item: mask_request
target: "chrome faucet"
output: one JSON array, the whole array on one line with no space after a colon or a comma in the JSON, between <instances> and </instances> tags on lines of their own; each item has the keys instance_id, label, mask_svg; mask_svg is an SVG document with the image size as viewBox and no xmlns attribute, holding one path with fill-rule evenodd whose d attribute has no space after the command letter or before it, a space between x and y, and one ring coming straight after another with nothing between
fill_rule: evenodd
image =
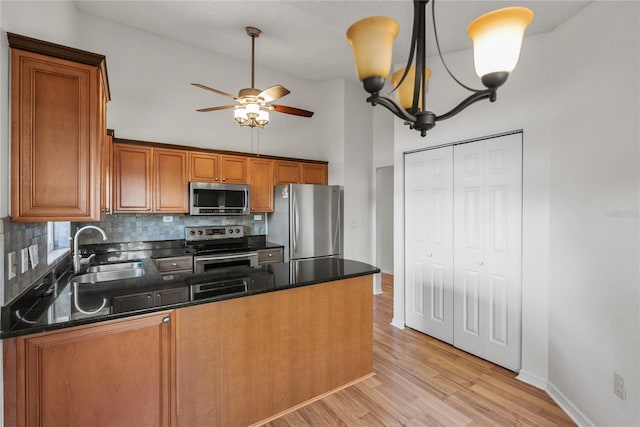
<instances>
[{"instance_id":1,"label":"chrome faucet","mask_svg":"<svg viewBox=\"0 0 640 427\"><path fill-rule=\"evenodd\" d=\"M79 272L83 264L88 264L95 255L93 254L86 258L82 258L82 256L79 252L78 246L79 246L78 240L80 234L84 231L88 229L94 229L100 232L103 236L103 240L107 240L107 236L105 232L100 228L92 225L88 225L78 229L74 236L73 243L73 257L72 255L73 262L74 272L77 273Z\"/></svg>"}]
</instances>

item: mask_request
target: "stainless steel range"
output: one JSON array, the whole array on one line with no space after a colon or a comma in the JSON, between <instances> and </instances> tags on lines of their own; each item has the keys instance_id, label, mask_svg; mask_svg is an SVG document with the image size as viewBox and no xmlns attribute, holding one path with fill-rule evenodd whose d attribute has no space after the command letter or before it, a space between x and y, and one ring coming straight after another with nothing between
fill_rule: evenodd
<instances>
[{"instance_id":1,"label":"stainless steel range","mask_svg":"<svg viewBox=\"0 0 640 427\"><path fill-rule=\"evenodd\" d=\"M244 236L243 226L202 226L200 227L185 227L185 236L186 244L193 249L194 257L194 272L199 273L211 271L221 268L236 266L245 266L258 267L258 255L256 250L249 249L248 238Z\"/></svg>"}]
</instances>

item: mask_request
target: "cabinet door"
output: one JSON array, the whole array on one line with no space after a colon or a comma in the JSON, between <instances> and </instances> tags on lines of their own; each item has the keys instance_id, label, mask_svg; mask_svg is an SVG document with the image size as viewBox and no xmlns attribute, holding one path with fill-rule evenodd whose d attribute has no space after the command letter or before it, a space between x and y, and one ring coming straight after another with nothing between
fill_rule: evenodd
<instances>
[{"instance_id":1,"label":"cabinet door","mask_svg":"<svg viewBox=\"0 0 640 427\"><path fill-rule=\"evenodd\" d=\"M302 183L307 184L317 184L326 185L328 182L328 169L326 164L308 163L301 163L302 175Z\"/></svg>"},{"instance_id":2,"label":"cabinet door","mask_svg":"<svg viewBox=\"0 0 640 427\"><path fill-rule=\"evenodd\" d=\"M221 331L220 303L211 303L182 308L176 311L176 393L179 397L177 401L177 426L208 426L212 427L221 426L221 395L220 336L218 331Z\"/></svg>"},{"instance_id":3,"label":"cabinet door","mask_svg":"<svg viewBox=\"0 0 640 427\"><path fill-rule=\"evenodd\" d=\"M219 155L197 152L189 152L189 181L204 182L219 182Z\"/></svg>"},{"instance_id":4,"label":"cabinet door","mask_svg":"<svg viewBox=\"0 0 640 427\"><path fill-rule=\"evenodd\" d=\"M130 145L114 144L114 182L115 200L114 212L150 212L152 208L152 148L139 146Z\"/></svg>"},{"instance_id":5,"label":"cabinet door","mask_svg":"<svg viewBox=\"0 0 640 427\"><path fill-rule=\"evenodd\" d=\"M250 185L251 189L250 199L250 207L252 212L273 212L274 193L273 176L273 160L253 158L249 160Z\"/></svg>"},{"instance_id":6,"label":"cabinet door","mask_svg":"<svg viewBox=\"0 0 640 427\"><path fill-rule=\"evenodd\" d=\"M285 161L279 161L275 161L275 180L274 185L278 185L292 183L301 183L301 166L299 162Z\"/></svg>"},{"instance_id":7,"label":"cabinet door","mask_svg":"<svg viewBox=\"0 0 640 427\"><path fill-rule=\"evenodd\" d=\"M154 197L155 203L154 212L160 212L184 213L188 212L188 189L187 166L187 152L182 150L164 149L154 148L154 184L155 192Z\"/></svg>"},{"instance_id":8,"label":"cabinet door","mask_svg":"<svg viewBox=\"0 0 640 427\"><path fill-rule=\"evenodd\" d=\"M17 384L18 400L26 402L18 412L18 424L32 426L108 426L143 425L168 426L172 424L174 396L170 390L175 377L172 373L172 343L174 335L170 311L149 315L80 327L21 338L17 342L19 375Z\"/></svg>"},{"instance_id":9,"label":"cabinet door","mask_svg":"<svg viewBox=\"0 0 640 427\"><path fill-rule=\"evenodd\" d=\"M100 159L102 138L106 130L99 127L104 123L100 119L102 99L100 95L101 84L100 73L96 67L28 52L12 48L11 66L12 216L14 221L25 221L98 220L100 216Z\"/></svg>"},{"instance_id":10,"label":"cabinet door","mask_svg":"<svg viewBox=\"0 0 640 427\"><path fill-rule=\"evenodd\" d=\"M248 184L247 157L228 155L220 155L220 170L221 182L227 183Z\"/></svg>"}]
</instances>

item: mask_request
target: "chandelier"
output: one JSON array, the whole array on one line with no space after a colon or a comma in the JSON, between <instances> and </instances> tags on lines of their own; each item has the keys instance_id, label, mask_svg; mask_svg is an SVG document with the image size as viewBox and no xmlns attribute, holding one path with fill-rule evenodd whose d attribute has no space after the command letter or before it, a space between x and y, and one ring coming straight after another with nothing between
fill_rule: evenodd
<instances>
[{"instance_id":1,"label":"chandelier","mask_svg":"<svg viewBox=\"0 0 640 427\"><path fill-rule=\"evenodd\" d=\"M391 68L393 42L399 31L399 24L391 18L378 16L365 18L354 23L347 31L346 36L352 48L358 76L363 83L364 88L370 95L366 100L373 106L381 104L402 120L412 129L419 131L422 137L439 121L452 117L476 102L486 99L493 103L496 99L497 89L504 84L517 63L524 33L533 17L532 11L522 7L510 7L493 11L476 18L468 27L467 32L473 43L475 70L486 89L474 89L460 82L447 67L441 52L436 28L435 11L435 0L431 0L434 39L440 60L448 74L459 85L472 93L447 113L437 115L425 108L428 83L431 71L426 65L426 7L430 0L413 0L414 12L410 51L406 66L392 74L391 81L398 101L380 95Z\"/></svg>"},{"instance_id":2,"label":"chandelier","mask_svg":"<svg viewBox=\"0 0 640 427\"><path fill-rule=\"evenodd\" d=\"M246 96L246 95L238 100L242 103L234 108L234 121L240 126L245 126L262 128L269 123L269 112L273 107L266 103L256 96Z\"/></svg>"}]
</instances>

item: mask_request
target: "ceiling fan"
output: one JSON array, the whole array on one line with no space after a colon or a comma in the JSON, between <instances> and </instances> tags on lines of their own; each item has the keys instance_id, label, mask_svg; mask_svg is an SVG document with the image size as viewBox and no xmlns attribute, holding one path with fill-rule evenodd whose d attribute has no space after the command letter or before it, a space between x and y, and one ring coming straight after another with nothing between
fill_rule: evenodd
<instances>
[{"instance_id":1,"label":"ceiling fan","mask_svg":"<svg viewBox=\"0 0 640 427\"><path fill-rule=\"evenodd\" d=\"M199 112L205 112L229 109L234 109L234 118L237 124L241 126L257 127L262 128L269 122L269 112L271 111L305 117L310 117L315 113L302 109L276 104L270 102L285 96L291 92L287 89L279 84L270 87L264 90L255 88L254 78L255 70L255 39L260 36L261 32L258 28L252 27L246 27L247 35L252 39L251 43L252 47L251 62L251 88L241 88L237 96L197 83L191 83L192 85L218 94L236 100L237 104L198 109Z\"/></svg>"}]
</instances>

